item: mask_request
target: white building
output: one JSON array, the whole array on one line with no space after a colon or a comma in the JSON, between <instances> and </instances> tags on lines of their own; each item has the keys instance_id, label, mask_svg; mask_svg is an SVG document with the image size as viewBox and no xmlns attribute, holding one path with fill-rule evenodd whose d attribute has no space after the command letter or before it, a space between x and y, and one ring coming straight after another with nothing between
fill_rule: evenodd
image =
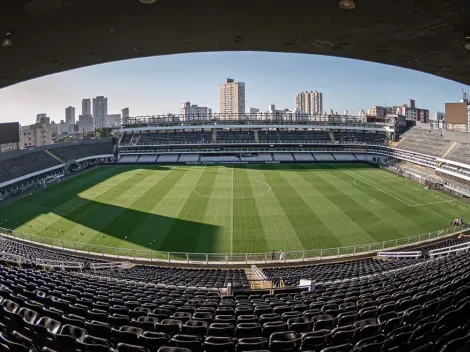
<instances>
[{"instance_id":1,"label":"white building","mask_svg":"<svg viewBox=\"0 0 470 352\"><path fill-rule=\"evenodd\" d=\"M121 127L121 114L109 114L111 115L107 115L107 127Z\"/></svg>"},{"instance_id":2,"label":"white building","mask_svg":"<svg viewBox=\"0 0 470 352\"><path fill-rule=\"evenodd\" d=\"M234 82L234 79L227 78L224 84L219 85L220 109L219 108L220 115L220 119L245 119L245 82Z\"/></svg>"},{"instance_id":3,"label":"white building","mask_svg":"<svg viewBox=\"0 0 470 352\"><path fill-rule=\"evenodd\" d=\"M196 105L189 102L181 103L180 110L180 116L182 121L207 121L212 119L212 109Z\"/></svg>"},{"instance_id":4,"label":"white building","mask_svg":"<svg viewBox=\"0 0 470 352\"><path fill-rule=\"evenodd\" d=\"M323 96L321 92L315 91L308 92L301 92L295 95L295 105L297 110L306 113L310 115L321 115L323 111Z\"/></svg>"}]
</instances>

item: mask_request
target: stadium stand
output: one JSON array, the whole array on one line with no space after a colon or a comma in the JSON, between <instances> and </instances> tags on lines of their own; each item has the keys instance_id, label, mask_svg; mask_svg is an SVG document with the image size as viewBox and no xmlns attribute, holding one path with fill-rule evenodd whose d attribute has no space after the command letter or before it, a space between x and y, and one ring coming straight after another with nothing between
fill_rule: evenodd
<instances>
[{"instance_id":1,"label":"stadium stand","mask_svg":"<svg viewBox=\"0 0 470 352\"><path fill-rule=\"evenodd\" d=\"M170 285L221 288L226 287L229 282L236 288L250 288L244 269L191 269L167 267L149 266L140 265L132 268L108 271L101 271L99 274L103 276L115 277L121 279L143 281L157 283L164 283Z\"/></svg>"},{"instance_id":2,"label":"stadium stand","mask_svg":"<svg viewBox=\"0 0 470 352\"><path fill-rule=\"evenodd\" d=\"M446 155L446 158L452 160L463 163L468 164L470 164L470 145L468 144L456 143L455 147Z\"/></svg>"},{"instance_id":3,"label":"stadium stand","mask_svg":"<svg viewBox=\"0 0 470 352\"><path fill-rule=\"evenodd\" d=\"M75 160L87 157L98 155L113 154L113 146L110 140L103 142L99 143L85 144L77 144L72 146L68 146L60 148L52 149L49 151L65 162L69 160Z\"/></svg>"},{"instance_id":4,"label":"stadium stand","mask_svg":"<svg viewBox=\"0 0 470 352\"><path fill-rule=\"evenodd\" d=\"M385 140L386 136L382 133L365 133L343 132L334 132L333 134L336 142L341 143L365 143L385 145Z\"/></svg>"},{"instance_id":5,"label":"stadium stand","mask_svg":"<svg viewBox=\"0 0 470 352\"><path fill-rule=\"evenodd\" d=\"M283 278L286 284L291 285L297 285L300 279L309 279L321 282L332 280L340 280L375 274L381 272L398 268L402 266L406 266L420 262L420 259L406 259L395 261L385 261L377 259L365 259L363 260L357 260L348 262L325 264L310 265L298 267L269 268L262 271L270 278Z\"/></svg>"},{"instance_id":6,"label":"stadium stand","mask_svg":"<svg viewBox=\"0 0 470 352\"><path fill-rule=\"evenodd\" d=\"M193 154L181 154L179 158L179 161L184 162L195 162L199 161L199 154L197 153Z\"/></svg>"},{"instance_id":7,"label":"stadium stand","mask_svg":"<svg viewBox=\"0 0 470 352\"><path fill-rule=\"evenodd\" d=\"M168 162L174 162L178 161L179 155L180 154L167 154L165 155L160 155L157 160L157 163Z\"/></svg>"},{"instance_id":8,"label":"stadium stand","mask_svg":"<svg viewBox=\"0 0 470 352\"><path fill-rule=\"evenodd\" d=\"M196 131L179 132L175 131L166 131L164 132L154 132L144 133L136 135L128 134L124 134L120 141L120 145L124 146L129 145L151 145L166 144L170 143L175 144L184 144L193 143L198 144L211 141L212 137L212 132Z\"/></svg>"},{"instance_id":9,"label":"stadium stand","mask_svg":"<svg viewBox=\"0 0 470 352\"><path fill-rule=\"evenodd\" d=\"M135 155L136 154L132 155L122 155L119 160L120 163L135 163L139 159L139 155Z\"/></svg>"},{"instance_id":10,"label":"stadium stand","mask_svg":"<svg viewBox=\"0 0 470 352\"><path fill-rule=\"evenodd\" d=\"M62 165L59 161L44 151L40 151L22 155L11 159L4 160L0 162L0 183L40 171L55 166Z\"/></svg>"},{"instance_id":11,"label":"stadium stand","mask_svg":"<svg viewBox=\"0 0 470 352\"><path fill-rule=\"evenodd\" d=\"M314 159L311 153L293 153L295 160L300 161L313 161Z\"/></svg>"},{"instance_id":12,"label":"stadium stand","mask_svg":"<svg viewBox=\"0 0 470 352\"><path fill-rule=\"evenodd\" d=\"M453 142L444 140L443 136L441 134L440 130L436 130L422 129L417 126L411 128L405 133L400 141L397 145L397 148L440 157L449 149Z\"/></svg>"},{"instance_id":13,"label":"stadium stand","mask_svg":"<svg viewBox=\"0 0 470 352\"><path fill-rule=\"evenodd\" d=\"M221 156L203 155L205 156L201 156L200 160L202 161L213 162L237 162L241 160L236 156L224 155L226 156Z\"/></svg>"},{"instance_id":14,"label":"stadium stand","mask_svg":"<svg viewBox=\"0 0 470 352\"><path fill-rule=\"evenodd\" d=\"M322 161L335 161L335 160L334 156L330 153L316 153L314 156L315 160Z\"/></svg>"},{"instance_id":15,"label":"stadium stand","mask_svg":"<svg viewBox=\"0 0 470 352\"><path fill-rule=\"evenodd\" d=\"M165 346L160 352L221 351L269 350L273 352L284 351L356 351L431 351L425 347L430 345L433 351L456 351L469 341L470 287L470 255L460 255L440 258L408 266L394 272L386 272L358 279L316 285L315 291L270 294L242 293L235 296L221 296L218 292L208 288L186 287L150 283L146 281L111 279L83 273L48 271L0 267L0 291L3 312L0 318L0 347L7 351L25 351L47 347L46 351L156 351Z\"/></svg>"},{"instance_id":16,"label":"stadium stand","mask_svg":"<svg viewBox=\"0 0 470 352\"><path fill-rule=\"evenodd\" d=\"M34 246L30 246L26 244L19 242L14 241L0 237L0 252L13 254L24 257L27 261L27 263L33 263L33 259L48 259L60 261L71 261L87 263L90 262L101 262L94 259L86 258L81 256L77 256L70 254L66 254L51 250L49 250Z\"/></svg>"},{"instance_id":17,"label":"stadium stand","mask_svg":"<svg viewBox=\"0 0 470 352\"><path fill-rule=\"evenodd\" d=\"M470 241L470 237L466 237L457 238L453 238L442 241L435 243L418 246L409 249L409 251L420 251L424 254L422 255L427 255L428 252L432 250L444 248L469 242Z\"/></svg>"},{"instance_id":18,"label":"stadium stand","mask_svg":"<svg viewBox=\"0 0 470 352\"><path fill-rule=\"evenodd\" d=\"M138 160L138 162L155 162L157 159L157 155L141 155Z\"/></svg>"},{"instance_id":19,"label":"stadium stand","mask_svg":"<svg viewBox=\"0 0 470 352\"><path fill-rule=\"evenodd\" d=\"M250 142L251 143L255 142L254 141L254 133L251 131L229 131L223 130L217 132L217 141L240 141L246 143Z\"/></svg>"},{"instance_id":20,"label":"stadium stand","mask_svg":"<svg viewBox=\"0 0 470 352\"><path fill-rule=\"evenodd\" d=\"M338 161L352 161L356 160L356 157L353 155L355 154L347 153L333 153L333 157Z\"/></svg>"},{"instance_id":21,"label":"stadium stand","mask_svg":"<svg viewBox=\"0 0 470 352\"><path fill-rule=\"evenodd\" d=\"M273 157L271 153L259 153L258 155L244 156L242 155L240 158L241 161L258 161L262 162L267 161L272 161L273 159Z\"/></svg>"},{"instance_id":22,"label":"stadium stand","mask_svg":"<svg viewBox=\"0 0 470 352\"><path fill-rule=\"evenodd\" d=\"M291 153L273 153L273 156L274 160L279 161L294 161L294 159Z\"/></svg>"}]
</instances>

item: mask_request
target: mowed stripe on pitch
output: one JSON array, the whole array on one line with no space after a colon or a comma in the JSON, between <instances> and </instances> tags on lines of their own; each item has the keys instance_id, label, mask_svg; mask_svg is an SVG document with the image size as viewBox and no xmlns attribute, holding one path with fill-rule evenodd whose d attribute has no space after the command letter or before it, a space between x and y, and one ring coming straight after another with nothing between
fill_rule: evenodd
<instances>
[{"instance_id":1,"label":"mowed stripe on pitch","mask_svg":"<svg viewBox=\"0 0 470 352\"><path fill-rule=\"evenodd\" d=\"M293 185L282 176L282 173L289 172L281 169L272 168L263 172L271 186L273 192L287 216L290 223L294 229L297 237L302 244L302 248L307 249L313 246L320 248L328 248L341 246L340 242L322 220L317 212L312 211L309 206L300 195L297 189L297 185Z\"/></svg>"},{"instance_id":2,"label":"mowed stripe on pitch","mask_svg":"<svg viewBox=\"0 0 470 352\"><path fill-rule=\"evenodd\" d=\"M209 202L209 198L193 191L193 187L187 197L184 205L177 217L170 229L162 245L162 250L175 252L179 251L186 252L195 252L197 248L201 234L204 227L202 222ZM202 190L202 194L210 194L217 174L217 170L213 168L205 168L198 184L202 184L197 188ZM203 252L214 252L212 239L210 234L205 234L207 242L204 242Z\"/></svg>"},{"instance_id":3,"label":"mowed stripe on pitch","mask_svg":"<svg viewBox=\"0 0 470 352\"><path fill-rule=\"evenodd\" d=\"M359 243L367 243L374 242L375 239L351 218L345 211L352 202L347 198L342 198L339 203L335 196L342 194L339 190L329 187L323 182L321 178L314 176L325 172L312 172L302 169L296 172L283 173L284 177L290 179L292 183L296 185L299 194L323 223L334 235L341 246L348 246Z\"/></svg>"},{"instance_id":4,"label":"mowed stripe on pitch","mask_svg":"<svg viewBox=\"0 0 470 352\"><path fill-rule=\"evenodd\" d=\"M258 196L253 193L253 187L256 189L256 186L252 186L255 183L250 180L249 174L246 168L242 166L234 169L236 177L234 179L234 235L233 244L234 252L242 253L261 252L266 250L269 246L268 237L264 231L263 224L258 210L257 201ZM258 173L260 171L253 171ZM260 196L264 197L265 195Z\"/></svg>"},{"instance_id":5,"label":"mowed stripe on pitch","mask_svg":"<svg viewBox=\"0 0 470 352\"><path fill-rule=\"evenodd\" d=\"M429 222L437 220L437 223L445 224L447 218L441 214L434 214L433 216L440 218L440 220L435 219L435 220L430 219L429 214L430 210L427 212L428 216L421 211L420 206L417 207L413 205L425 204L425 203L432 202L432 192L427 191L422 193L412 192L408 192L405 186L401 190L395 189L392 194L398 198L403 199L407 202L411 200L409 204L414 206L399 205L393 206L394 211L402 216L404 218L398 221L399 224L406 224L413 221L414 227L404 227L402 234L407 236L411 233L419 234L427 232L430 229ZM370 173L356 172L361 176L358 176L376 188L385 190L388 194L390 190L387 185L395 187L395 182L388 180L387 184L383 183L385 179L383 176L386 172L376 172L382 170L370 170ZM376 191L371 191L377 193L382 193L382 197L388 195L384 193ZM389 202L391 208L395 202Z\"/></svg>"},{"instance_id":6,"label":"mowed stripe on pitch","mask_svg":"<svg viewBox=\"0 0 470 352\"><path fill-rule=\"evenodd\" d=\"M302 243L297 236L296 231L289 220L288 215L284 210L275 194L271 191L262 196L254 198L259 219L263 229L263 233L255 233L256 236L264 234L268 248L263 250L259 247L258 251L269 251L273 249L277 251L281 250L298 250L304 248ZM246 172L250 182L256 181L268 184L271 188L277 186L268 180L262 168L253 168L247 167ZM254 248L248 252L255 252Z\"/></svg>"},{"instance_id":7,"label":"mowed stripe on pitch","mask_svg":"<svg viewBox=\"0 0 470 352\"><path fill-rule=\"evenodd\" d=\"M398 222L399 218L393 219L394 215L390 216L389 206L375 198L373 193L368 194L362 189L350 183L350 179L345 180L345 175L337 171L314 172L310 177L312 184L323 191L325 195L341 209L346 215L366 232L372 239L372 241L356 243L367 243L381 241L392 238L398 238L402 236ZM391 222L383 221L391 217Z\"/></svg>"},{"instance_id":8,"label":"mowed stripe on pitch","mask_svg":"<svg viewBox=\"0 0 470 352\"><path fill-rule=\"evenodd\" d=\"M207 206L201 222L208 225L201 226L199 239L196 248L196 252L203 252L208 247L207 243L212 241L212 252L227 253L231 252L232 211L232 201L231 197L232 181L232 171L230 167L218 167L213 168L216 172L210 193L205 193L206 190L203 186L196 189L207 197Z\"/></svg>"},{"instance_id":9,"label":"mowed stripe on pitch","mask_svg":"<svg viewBox=\"0 0 470 352\"><path fill-rule=\"evenodd\" d=\"M95 236L95 231L91 227L84 225L88 222L93 223L93 219L100 209L103 203L97 202L92 199L83 198L77 195L71 199L64 202L54 208L45 216L41 217L41 225L47 226L47 230L44 232L48 237L55 238L59 237L76 241L87 243L92 239L88 236ZM117 194L121 194L123 189L128 190L132 189L133 185L145 177L136 170L119 174L119 177L114 177L110 186L101 183L87 192L82 192L89 197L93 196L98 200L101 196L104 199L111 199L115 198ZM60 231L61 229L65 231L65 237ZM84 235L79 234L81 231Z\"/></svg>"}]
</instances>

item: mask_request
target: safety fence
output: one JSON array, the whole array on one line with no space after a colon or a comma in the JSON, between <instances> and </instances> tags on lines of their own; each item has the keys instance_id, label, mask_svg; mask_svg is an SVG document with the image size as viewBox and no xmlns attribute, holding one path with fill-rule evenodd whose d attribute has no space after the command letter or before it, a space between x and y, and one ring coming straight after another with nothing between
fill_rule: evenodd
<instances>
[{"instance_id":1,"label":"safety fence","mask_svg":"<svg viewBox=\"0 0 470 352\"><path fill-rule=\"evenodd\" d=\"M452 227L429 233L392 240L367 244L344 247L298 251L286 251L281 260L278 253L199 253L165 252L139 248L120 248L103 246L64 240L23 233L18 231L0 228L0 234L8 237L43 246L47 248L63 250L80 254L91 254L100 256L109 260L132 260L146 262L187 264L206 265L238 265L243 264L247 265L256 264L292 263L323 260L373 254L379 252L394 250L435 240L441 238L467 232L470 228L470 223L465 225Z\"/></svg>"}]
</instances>

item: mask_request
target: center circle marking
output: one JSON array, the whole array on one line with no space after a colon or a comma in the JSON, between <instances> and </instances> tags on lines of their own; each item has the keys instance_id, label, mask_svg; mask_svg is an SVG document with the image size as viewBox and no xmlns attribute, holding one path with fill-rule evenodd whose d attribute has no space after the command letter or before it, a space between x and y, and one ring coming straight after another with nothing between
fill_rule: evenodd
<instances>
[{"instance_id":1,"label":"center circle marking","mask_svg":"<svg viewBox=\"0 0 470 352\"><path fill-rule=\"evenodd\" d=\"M254 182L263 185L263 189L258 193L251 195L253 196L233 197L233 199L244 199L255 198L260 197L272 191L272 189L270 185L266 183L261 181L252 180L249 182L253 183ZM221 199L232 199L232 197L219 197L202 193L202 192L198 191L198 187L210 183L208 182L203 182L196 185L193 190L196 193L200 195L208 198Z\"/></svg>"}]
</instances>

